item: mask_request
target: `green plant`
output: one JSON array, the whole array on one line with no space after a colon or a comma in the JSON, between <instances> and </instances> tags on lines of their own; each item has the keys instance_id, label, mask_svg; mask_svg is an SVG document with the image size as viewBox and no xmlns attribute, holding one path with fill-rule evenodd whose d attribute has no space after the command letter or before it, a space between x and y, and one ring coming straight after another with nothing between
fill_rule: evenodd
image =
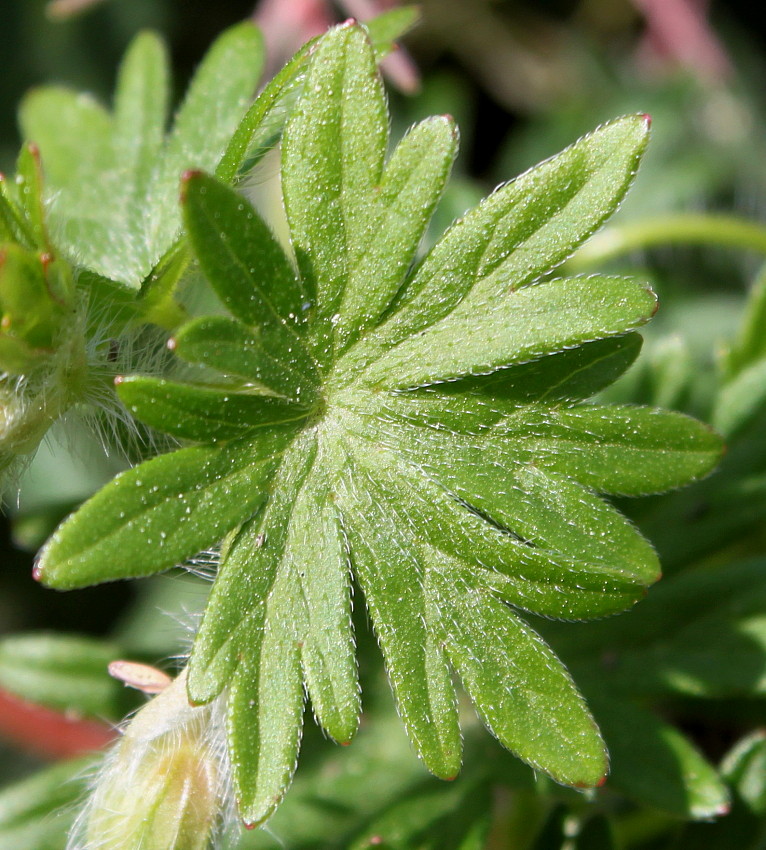
<instances>
[{"instance_id":1,"label":"green plant","mask_svg":"<svg viewBox=\"0 0 766 850\"><path fill-rule=\"evenodd\" d=\"M186 670L129 725L87 810L82 846L205 847L230 804L225 772L231 767L240 816L249 825L261 824L279 805L295 770L307 695L318 724L335 742L352 742L361 709L350 591L362 591L409 741L430 772L451 780L462 766L456 674L485 724L506 748L562 785L583 789L603 785L608 769L606 745L575 682L580 682L619 760L654 746L658 764L670 749L683 767L681 813L704 817L724 810L728 793L714 770L680 733L634 705L629 663L614 694L599 692L601 634L628 650L641 615L581 627L532 619L596 620L631 607L660 574L651 544L604 496L655 495L706 476L720 459L721 440L713 430L684 414L631 404L584 403L627 371L642 347L637 331L657 310L650 287L618 275L558 278L553 271L614 212L628 190L649 137L648 117L637 114L611 122L497 191L462 218L422 257L418 250L456 154L457 132L449 117L430 118L411 129L386 159L389 119L376 61L410 17L398 13L367 29L352 23L335 29L299 53L246 110L245 97L257 77L258 34L244 24L220 38L198 73L168 139L163 140L165 75L161 46L151 35L139 36L123 64L113 116L68 92L43 90L26 101L21 118L31 140L19 159L20 182L3 182L0 216L5 241L0 272L7 464L32 451L54 419L78 404L100 408L135 461L158 444L129 437L136 426L189 445L146 459L119 475L63 522L40 552L35 575L50 587L67 589L167 570L214 546L219 571ZM488 824L488 787L497 776L530 797L529 773L494 756L443 794L427 786L419 797L353 823L359 848L402 829L401 846L482 847ZM290 253L233 184L280 138ZM228 313L191 317L183 294L201 272ZM638 768L621 791L649 799L657 779ZM548 792L567 807L551 811L552 835L581 800L570 792ZM53 671L44 667L15 686L22 697L49 682ZM61 123L72 128L88 156L75 157ZM188 810L181 804L184 780L203 803ZM581 831L607 834L606 824L594 818ZM751 347L744 344L731 374L745 367ZM654 605L676 605L677 584ZM543 635L569 663L574 681ZM228 756L219 748L225 725ZM474 744L471 718L462 719Z\"/></svg>"}]
</instances>

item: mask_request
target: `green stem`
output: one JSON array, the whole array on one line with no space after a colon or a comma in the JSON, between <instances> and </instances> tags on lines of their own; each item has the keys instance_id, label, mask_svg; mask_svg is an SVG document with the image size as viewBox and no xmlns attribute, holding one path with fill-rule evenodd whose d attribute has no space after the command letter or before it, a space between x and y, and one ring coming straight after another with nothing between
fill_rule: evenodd
<instances>
[{"instance_id":1,"label":"green stem","mask_svg":"<svg viewBox=\"0 0 766 850\"><path fill-rule=\"evenodd\" d=\"M566 264L566 272L575 273L587 271L608 261L632 252L657 246L675 244L700 245L737 248L754 251L766 255L766 228L763 224L732 215L676 214L656 217L605 229L597 234L578 251Z\"/></svg>"}]
</instances>

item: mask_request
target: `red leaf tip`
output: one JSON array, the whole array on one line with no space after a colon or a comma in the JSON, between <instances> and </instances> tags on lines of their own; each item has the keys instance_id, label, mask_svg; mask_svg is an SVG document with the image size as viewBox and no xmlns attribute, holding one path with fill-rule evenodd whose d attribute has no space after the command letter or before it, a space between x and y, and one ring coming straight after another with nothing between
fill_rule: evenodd
<instances>
[{"instance_id":1,"label":"red leaf tip","mask_svg":"<svg viewBox=\"0 0 766 850\"><path fill-rule=\"evenodd\" d=\"M119 386L120 385L124 382L125 378L124 376L119 375L115 377L113 382L115 386Z\"/></svg>"},{"instance_id":2,"label":"red leaf tip","mask_svg":"<svg viewBox=\"0 0 766 850\"><path fill-rule=\"evenodd\" d=\"M42 568L40 563L36 562L33 567L32 574L33 579L37 582L39 582L43 579L42 572Z\"/></svg>"},{"instance_id":3,"label":"red leaf tip","mask_svg":"<svg viewBox=\"0 0 766 850\"><path fill-rule=\"evenodd\" d=\"M167 341L166 346L168 350L173 351L177 348L176 347L177 343L175 338L174 337L170 337Z\"/></svg>"},{"instance_id":4,"label":"red leaf tip","mask_svg":"<svg viewBox=\"0 0 766 850\"><path fill-rule=\"evenodd\" d=\"M652 119L651 115L647 113L643 113L642 115L641 113L641 118L643 119L647 126L647 128L650 128L652 123Z\"/></svg>"}]
</instances>

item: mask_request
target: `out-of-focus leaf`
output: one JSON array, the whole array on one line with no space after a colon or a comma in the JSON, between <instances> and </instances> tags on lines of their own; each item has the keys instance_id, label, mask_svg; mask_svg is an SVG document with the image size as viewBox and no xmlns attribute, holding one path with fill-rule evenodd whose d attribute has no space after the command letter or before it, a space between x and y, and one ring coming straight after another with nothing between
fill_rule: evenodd
<instances>
[{"instance_id":1,"label":"out-of-focus leaf","mask_svg":"<svg viewBox=\"0 0 766 850\"><path fill-rule=\"evenodd\" d=\"M182 171L192 168L215 169L254 89L262 66L263 50L258 29L246 23L231 28L218 38L199 67L176 117L170 135L164 137L168 88L165 49L153 34L139 34L128 50L119 77L113 116L91 102L59 88L34 91L22 105L21 122L25 136L39 146L47 178L48 215L53 237L73 259L90 270L135 292L176 239L182 226L177 198Z\"/></svg>"},{"instance_id":2,"label":"out-of-focus leaf","mask_svg":"<svg viewBox=\"0 0 766 850\"><path fill-rule=\"evenodd\" d=\"M379 847L385 850L483 850L490 824L491 806L491 790L487 785L466 780L448 789L433 788L429 783L418 789L409 790L404 798L397 801L372 821L349 846L349 850L366 850L373 847Z\"/></svg>"},{"instance_id":3,"label":"out-of-focus leaf","mask_svg":"<svg viewBox=\"0 0 766 850\"><path fill-rule=\"evenodd\" d=\"M728 438L732 438L762 412L766 403L766 359L760 359L747 366L728 383L724 384L717 397L712 417L713 424Z\"/></svg>"},{"instance_id":4,"label":"out-of-focus leaf","mask_svg":"<svg viewBox=\"0 0 766 850\"><path fill-rule=\"evenodd\" d=\"M747 736L737 743L729 752L721 763L721 771L723 776L735 789L738 796L754 814L763 817L766 813L766 733L758 731Z\"/></svg>"},{"instance_id":5,"label":"out-of-focus leaf","mask_svg":"<svg viewBox=\"0 0 766 850\"><path fill-rule=\"evenodd\" d=\"M76 806L84 795L87 786L89 773L97 761L97 757L87 757L59 763L13 785L0 789L0 846L9 850L62 850L66 843L66 838L76 814Z\"/></svg>"},{"instance_id":6,"label":"out-of-focus leaf","mask_svg":"<svg viewBox=\"0 0 766 850\"><path fill-rule=\"evenodd\" d=\"M0 686L20 698L66 712L115 719L120 718L123 707L121 698L122 686L108 675L107 665L120 654L114 645L88 637L53 633L15 634L0 640Z\"/></svg>"},{"instance_id":7,"label":"out-of-focus leaf","mask_svg":"<svg viewBox=\"0 0 766 850\"><path fill-rule=\"evenodd\" d=\"M612 699L598 692L598 685L584 689L609 747L610 769L608 785L644 804L683 818L694 819L707 819L727 813L729 806L729 795L726 787L715 769L686 737L672 726L657 719L650 713L626 701Z\"/></svg>"}]
</instances>

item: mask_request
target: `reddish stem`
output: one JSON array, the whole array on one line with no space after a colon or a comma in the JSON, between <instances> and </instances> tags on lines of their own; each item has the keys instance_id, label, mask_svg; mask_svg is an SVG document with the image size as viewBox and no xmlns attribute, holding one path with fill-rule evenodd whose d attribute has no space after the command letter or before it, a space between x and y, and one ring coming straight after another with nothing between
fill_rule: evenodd
<instances>
[{"instance_id":1,"label":"reddish stem","mask_svg":"<svg viewBox=\"0 0 766 850\"><path fill-rule=\"evenodd\" d=\"M0 689L0 736L27 751L47 759L57 759L75 756L106 747L116 736L116 731L104 722L76 717L27 701Z\"/></svg>"}]
</instances>

